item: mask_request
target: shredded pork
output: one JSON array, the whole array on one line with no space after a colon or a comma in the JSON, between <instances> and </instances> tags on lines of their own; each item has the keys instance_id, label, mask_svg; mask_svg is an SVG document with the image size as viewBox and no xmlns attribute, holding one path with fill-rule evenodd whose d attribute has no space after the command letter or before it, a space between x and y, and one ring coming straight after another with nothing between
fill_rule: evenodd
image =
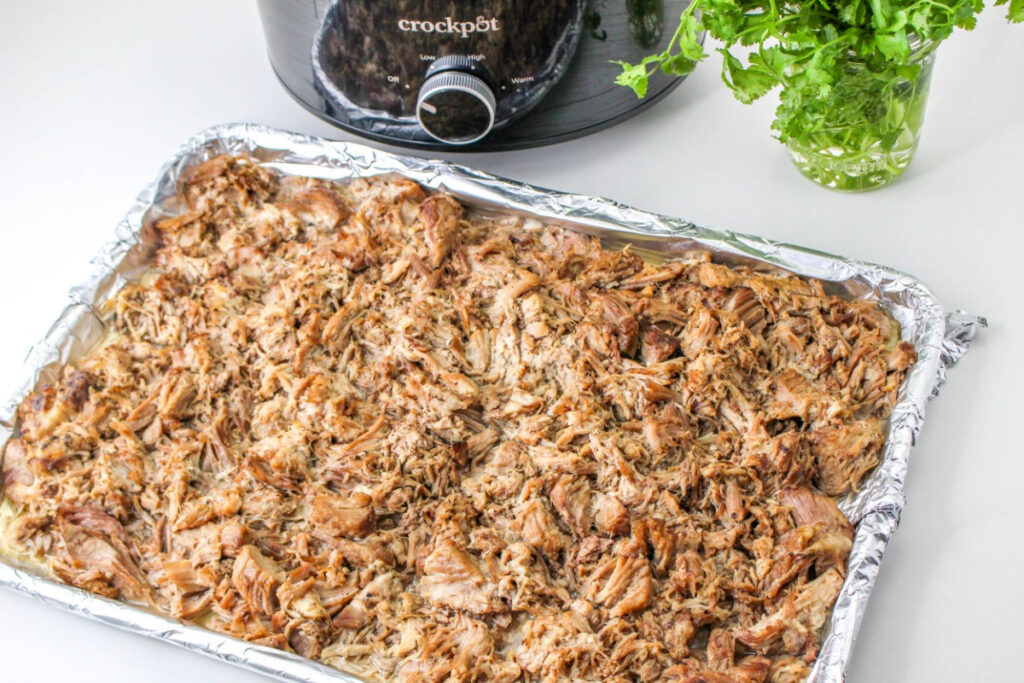
<instances>
[{"instance_id":1,"label":"shredded pork","mask_svg":"<svg viewBox=\"0 0 1024 683\"><path fill-rule=\"evenodd\" d=\"M107 311L111 334L100 347L23 401L19 436L7 446L1 475L6 498L17 514L5 532L11 545L41 560L62 580L99 594L141 603L250 641L286 649L376 678L403 681L797 681L805 677L817 654L821 632L843 583L853 528L831 498L852 491L880 459L884 427L915 351L899 340L898 326L875 305L829 296L816 281L716 263L703 251L657 265L574 232L508 216L470 216L458 201L395 176L333 183L279 175L243 158L217 157L196 170L182 188L183 213L157 223L160 241L150 274L119 292Z\"/></svg>"}]
</instances>

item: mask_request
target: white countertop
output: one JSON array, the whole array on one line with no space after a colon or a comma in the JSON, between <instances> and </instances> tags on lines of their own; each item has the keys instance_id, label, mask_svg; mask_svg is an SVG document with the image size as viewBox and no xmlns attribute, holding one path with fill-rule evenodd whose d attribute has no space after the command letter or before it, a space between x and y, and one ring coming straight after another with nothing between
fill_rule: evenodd
<instances>
[{"instance_id":1,"label":"white countertop","mask_svg":"<svg viewBox=\"0 0 1024 683\"><path fill-rule=\"evenodd\" d=\"M888 189L850 196L819 188L798 175L769 133L773 102L743 107L719 81L717 56L661 104L624 124L573 142L524 152L451 156L454 160L542 186L610 197L640 208L890 265L923 278L947 306L988 316L990 323L934 403L911 462L903 521L890 546L849 667L848 683L887 681L1020 681L1017 651L1024 638L1024 519L1018 501L1024 474L1020 437L1013 437L1024 413L1024 308L1020 275L1024 254L1024 26L1008 26L1000 9L989 9L974 34L959 33L939 49L922 144L907 175ZM185 138L211 124L245 120L327 137L350 138L305 112L279 86L269 66L255 4L249 0L150 2L4 0L0 5L0 306L0 394L10 392L26 352L58 314L68 288L83 279L89 258L106 239L139 190ZM86 621L0 590L0 677L7 681L256 681L260 677L155 641Z\"/></svg>"}]
</instances>

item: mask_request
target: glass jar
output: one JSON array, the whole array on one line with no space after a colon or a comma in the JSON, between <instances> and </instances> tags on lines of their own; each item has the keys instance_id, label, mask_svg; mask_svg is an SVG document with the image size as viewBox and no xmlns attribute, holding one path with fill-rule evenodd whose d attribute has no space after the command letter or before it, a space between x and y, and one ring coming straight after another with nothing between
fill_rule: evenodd
<instances>
[{"instance_id":1,"label":"glass jar","mask_svg":"<svg viewBox=\"0 0 1024 683\"><path fill-rule=\"evenodd\" d=\"M919 140L935 54L933 42L912 41L909 61L905 64L870 65L851 55L844 69L844 76L835 83L830 95L823 104L821 128L798 139L789 138L786 142L793 162L802 174L824 186L847 191L869 190L888 184L900 176L911 162Z\"/></svg>"}]
</instances>

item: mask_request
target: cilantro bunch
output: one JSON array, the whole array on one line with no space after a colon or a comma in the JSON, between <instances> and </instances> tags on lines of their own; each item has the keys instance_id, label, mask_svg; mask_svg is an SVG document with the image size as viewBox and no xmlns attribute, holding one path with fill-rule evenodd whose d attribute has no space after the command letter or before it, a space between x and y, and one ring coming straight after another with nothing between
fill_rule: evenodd
<instances>
[{"instance_id":1,"label":"cilantro bunch","mask_svg":"<svg viewBox=\"0 0 1024 683\"><path fill-rule=\"evenodd\" d=\"M615 82L633 89L640 98L646 94L649 77L659 69L667 74L686 75L706 56L699 38L703 30L724 44L722 78L740 101L748 104L780 85L780 103L773 126L783 142L800 142L831 126L840 107L848 125L864 124L867 139L893 144L900 128L892 122L900 117L885 100L899 94L907 82L913 82L920 68L914 59L916 51L928 49L950 36L955 28L972 29L985 0L738 0L693 0L681 15L680 24L666 49L635 64L620 62L622 71ZM1007 5L1009 20L1024 23L1024 0L996 0L995 5ZM733 53L737 45L749 49L745 61ZM852 89L869 90L877 96L857 98ZM851 84L849 74L857 71L856 83Z\"/></svg>"}]
</instances>

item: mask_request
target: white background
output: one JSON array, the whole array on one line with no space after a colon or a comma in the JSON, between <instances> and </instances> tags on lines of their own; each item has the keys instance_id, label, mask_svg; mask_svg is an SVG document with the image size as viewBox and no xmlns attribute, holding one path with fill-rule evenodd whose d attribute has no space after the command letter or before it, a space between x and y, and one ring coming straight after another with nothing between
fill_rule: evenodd
<instances>
[{"instance_id":1,"label":"white background","mask_svg":"<svg viewBox=\"0 0 1024 683\"><path fill-rule=\"evenodd\" d=\"M451 155L457 161L543 186L605 196L648 210L887 264L928 281L945 305L988 316L990 323L929 410L928 423L913 454L902 525L890 546L854 652L847 681L1021 681L1019 654L1024 635L1024 523L1019 500L1024 479L1021 425L1024 420L1024 310L1021 274L1024 250L1024 26L1008 26L1001 10L989 9L975 32L955 35L938 52L922 145L907 175L888 189L850 196L819 188L798 175L768 131L774 103L740 106L719 80L716 56L670 97L640 117L593 136L548 148L489 155ZM87 260L106 239L139 190L186 137L216 122L251 121L328 137L347 137L299 108L279 86L269 66L255 4L247 0L148 2L0 0L0 394L12 390L26 351L59 313L68 288L85 277ZM6 681L254 681L257 676L158 642L88 622L0 590L0 678Z\"/></svg>"}]
</instances>

